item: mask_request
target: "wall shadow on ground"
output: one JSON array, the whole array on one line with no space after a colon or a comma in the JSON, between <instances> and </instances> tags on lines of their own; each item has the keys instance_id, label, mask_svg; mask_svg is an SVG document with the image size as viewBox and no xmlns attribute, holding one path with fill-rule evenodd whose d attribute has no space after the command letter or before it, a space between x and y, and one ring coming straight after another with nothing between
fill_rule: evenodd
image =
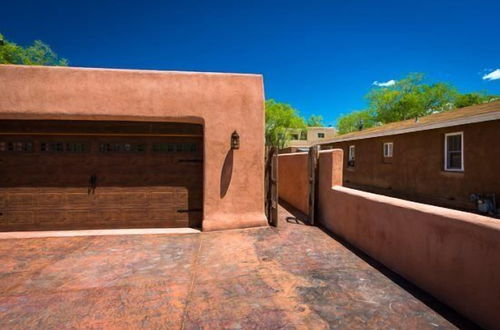
<instances>
[{"instance_id":1,"label":"wall shadow on ground","mask_svg":"<svg viewBox=\"0 0 500 330\"><path fill-rule=\"evenodd\" d=\"M444 304L431 295L427 292L416 286L371 257L345 240L330 231L319 223L318 226L322 231L336 241L374 268L410 294L447 320L458 328L461 329L482 329L480 327L464 316L452 308ZM280 201L280 205L284 208L297 219L304 221L308 219L305 214L288 203Z\"/></svg>"}]
</instances>

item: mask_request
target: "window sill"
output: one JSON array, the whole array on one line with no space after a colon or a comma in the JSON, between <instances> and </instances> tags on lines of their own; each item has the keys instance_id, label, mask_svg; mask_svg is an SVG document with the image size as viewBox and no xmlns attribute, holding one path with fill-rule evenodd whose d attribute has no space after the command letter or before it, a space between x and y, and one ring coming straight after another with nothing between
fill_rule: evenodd
<instances>
[{"instance_id":1,"label":"window sill","mask_svg":"<svg viewBox=\"0 0 500 330\"><path fill-rule=\"evenodd\" d=\"M462 178L464 175L464 171L454 170L443 170L440 172L443 176L447 177Z\"/></svg>"},{"instance_id":2,"label":"window sill","mask_svg":"<svg viewBox=\"0 0 500 330\"><path fill-rule=\"evenodd\" d=\"M350 171L355 171L355 167L349 167L348 165L347 170Z\"/></svg>"}]
</instances>

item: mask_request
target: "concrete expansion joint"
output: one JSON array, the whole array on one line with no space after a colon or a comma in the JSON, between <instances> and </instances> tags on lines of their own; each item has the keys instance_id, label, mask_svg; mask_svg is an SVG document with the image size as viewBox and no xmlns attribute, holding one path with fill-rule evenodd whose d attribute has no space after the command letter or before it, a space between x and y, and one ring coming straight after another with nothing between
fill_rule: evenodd
<instances>
[{"instance_id":1,"label":"concrete expansion joint","mask_svg":"<svg viewBox=\"0 0 500 330\"><path fill-rule=\"evenodd\" d=\"M185 323L189 309L189 307L194 289L194 288L196 281L198 271L198 263L199 257L201 253L203 240L203 235L200 235L198 247L196 254L195 254L193 262L193 266L191 274L190 285L186 299L186 302L184 311L181 322L181 330L183 330L185 326Z\"/></svg>"}]
</instances>

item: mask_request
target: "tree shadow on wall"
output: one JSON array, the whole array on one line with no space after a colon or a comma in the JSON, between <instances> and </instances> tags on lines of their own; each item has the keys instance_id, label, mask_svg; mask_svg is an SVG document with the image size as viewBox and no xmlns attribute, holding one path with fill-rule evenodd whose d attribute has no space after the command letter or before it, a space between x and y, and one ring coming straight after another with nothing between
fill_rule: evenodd
<instances>
[{"instance_id":1,"label":"tree shadow on wall","mask_svg":"<svg viewBox=\"0 0 500 330\"><path fill-rule=\"evenodd\" d=\"M220 198L224 198L229 188L232 176L233 168L233 149L230 149L227 153L225 158L221 172L220 189Z\"/></svg>"}]
</instances>

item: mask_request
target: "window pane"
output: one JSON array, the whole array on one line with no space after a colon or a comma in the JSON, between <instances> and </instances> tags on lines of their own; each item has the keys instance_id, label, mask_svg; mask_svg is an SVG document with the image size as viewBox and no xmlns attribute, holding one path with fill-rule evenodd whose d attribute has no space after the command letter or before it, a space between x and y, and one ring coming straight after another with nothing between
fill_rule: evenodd
<instances>
[{"instance_id":1,"label":"window pane","mask_svg":"<svg viewBox=\"0 0 500 330\"><path fill-rule=\"evenodd\" d=\"M453 135L447 137L447 141L448 151L461 151L461 135Z\"/></svg>"},{"instance_id":2,"label":"window pane","mask_svg":"<svg viewBox=\"0 0 500 330\"><path fill-rule=\"evenodd\" d=\"M384 143L383 148L383 153L384 157L392 157L392 150L393 144L391 143Z\"/></svg>"},{"instance_id":3,"label":"window pane","mask_svg":"<svg viewBox=\"0 0 500 330\"><path fill-rule=\"evenodd\" d=\"M350 146L349 149L349 160L354 160L355 158L355 148L354 146Z\"/></svg>"},{"instance_id":4,"label":"window pane","mask_svg":"<svg viewBox=\"0 0 500 330\"><path fill-rule=\"evenodd\" d=\"M448 168L451 169L461 169L461 153L459 152L449 152L448 155Z\"/></svg>"},{"instance_id":5,"label":"window pane","mask_svg":"<svg viewBox=\"0 0 500 330\"><path fill-rule=\"evenodd\" d=\"M461 133L456 135L452 135L446 136L446 149L447 147L446 154L446 169L456 169L460 170L463 166L462 161L462 137Z\"/></svg>"}]
</instances>

